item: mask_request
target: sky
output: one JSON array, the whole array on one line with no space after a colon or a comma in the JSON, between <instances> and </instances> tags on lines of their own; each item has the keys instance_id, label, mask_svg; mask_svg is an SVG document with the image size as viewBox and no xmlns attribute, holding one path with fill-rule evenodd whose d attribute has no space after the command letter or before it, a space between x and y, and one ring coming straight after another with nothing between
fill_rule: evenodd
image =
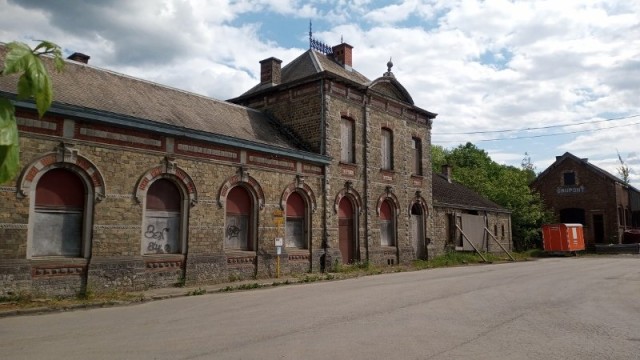
<instances>
[{"instance_id":1,"label":"sky","mask_svg":"<svg viewBox=\"0 0 640 360\"><path fill-rule=\"evenodd\" d=\"M65 56L77 51L91 56L90 65L223 100L235 97L259 83L259 61L274 56L287 64L309 48L309 25L312 21L313 38L334 46L343 41L353 46L353 68L373 80L385 73L387 61L392 58L394 75L411 94L416 105L437 114L432 131L432 144L450 148L469 142L488 152L494 161L519 167L526 153L540 173L567 151L616 175L620 157L631 170L631 184L640 188L640 0L555 0L551 1L465 0L418 0L394 1L350 0L241 0L237 1L207 0L71 0L63 1L31 0L0 0L0 42L21 41L35 46L37 38L53 41L63 48Z\"/></svg>"}]
</instances>

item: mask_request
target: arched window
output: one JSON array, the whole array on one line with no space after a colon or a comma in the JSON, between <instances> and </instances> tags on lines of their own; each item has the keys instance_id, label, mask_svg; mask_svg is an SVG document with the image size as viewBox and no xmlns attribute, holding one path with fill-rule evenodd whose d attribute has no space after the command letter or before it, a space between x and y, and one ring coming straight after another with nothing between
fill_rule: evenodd
<instances>
[{"instance_id":1,"label":"arched window","mask_svg":"<svg viewBox=\"0 0 640 360\"><path fill-rule=\"evenodd\" d=\"M230 190L227 196L226 205L225 240L225 249L238 250L254 251L255 249L252 232L253 212L253 201L251 196L247 190L241 186L236 186Z\"/></svg>"},{"instance_id":2,"label":"arched window","mask_svg":"<svg viewBox=\"0 0 640 360\"><path fill-rule=\"evenodd\" d=\"M181 253L181 244L182 198L179 188L171 181L164 178L160 178L152 183L148 189L146 199L146 209L143 230L142 253L145 255L154 254L177 253Z\"/></svg>"},{"instance_id":3,"label":"arched window","mask_svg":"<svg viewBox=\"0 0 640 360\"><path fill-rule=\"evenodd\" d=\"M308 248L306 217L307 212L304 199L298 192L292 192L287 199L285 233L285 243L286 247L291 248L305 249Z\"/></svg>"},{"instance_id":4,"label":"arched window","mask_svg":"<svg viewBox=\"0 0 640 360\"><path fill-rule=\"evenodd\" d=\"M43 174L39 179L36 188L31 256L65 256L78 257L83 256L83 234L86 200L86 188L81 178L73 172L63 168L55 168Z\"/></svg>"},{"instance_id":5,"label":"arched window","mask_svg":"<svg viewBox=\"0 0 640 360\"><path fill-rule=\"evenodd\" d=\"M380 209L380 222L381 244L383 246L395 246L395 226L393 212L394 214L393 207L391 201L387 199L382 202Z\"/></svg>"}]
</instances>

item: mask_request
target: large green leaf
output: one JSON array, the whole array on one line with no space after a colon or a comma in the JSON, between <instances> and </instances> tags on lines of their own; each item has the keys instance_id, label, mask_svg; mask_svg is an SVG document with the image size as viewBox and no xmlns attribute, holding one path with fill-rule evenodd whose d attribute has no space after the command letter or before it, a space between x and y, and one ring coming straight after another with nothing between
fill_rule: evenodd
<instances>
[{"instance_id":1,"label":"large green leaf","mask_svg":"<svg viewBox=\"0 0 640 360\"><path fill-rule=\"evenodd\" d=\"M18 131L15 116L15 110L12 104L7 99L0 99L0 184L7 182L16 176L19 170L19 148Z\"/></svg>"}]
</instances>

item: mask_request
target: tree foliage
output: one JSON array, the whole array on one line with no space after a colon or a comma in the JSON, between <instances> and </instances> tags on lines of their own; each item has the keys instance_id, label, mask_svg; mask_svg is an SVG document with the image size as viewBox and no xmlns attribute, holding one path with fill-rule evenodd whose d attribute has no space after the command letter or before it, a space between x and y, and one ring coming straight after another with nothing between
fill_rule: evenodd
<instances>
[{"instance_id":1,"label":"tree foliage","mask_svg":"<svg viewBox=\"0 0 640 360\"><path fill-rule=\"evenodd\" d=\"M629 184L630 176L630 169L629 167L622 158L619 152L617 152L618 159L620 164L616 169L619 175L625 184Z\"/></svg>"},{"instance_id":2,"label":"tree foliage","mask_svg":"<svg viewBox=\"0 0 640 360\"><path fill-rule=\"evenodd\" d=\"M514 244L517 249L521 250L533 247L540 242L540 229L542 224L551 220L551 214L545 210L539 195L529 188L529 184L535 177L534 168L526 154L521 168L499 164L492 160L486 151L480 149L470 142L450 150L435 146L437 155L432 157L433 170L439 172L443 164L449 164L452 168L452 176L454 180L470 188L494 202L512 211L512 228Z\"/></svg>"},{"instance_id":3,"label":"tree foliage","mask_svg":"<svg viewBox=\"0 0 640 360\"><path fill-rule=\"evenodd\" d=\"M41 59L42 55L49 54L53 56L56 70L61 71L64 65L60 46L47 41L41 41L34 49L21 42L13 42L6 45L7 51L1 76L9 76L15 74L19 74L17 85L17 98L21 100L34 99L40 117L42 117L51 105L53 97L53 92L51 80L46 68ZM15 115L15 109L13 105L8 99L0 98L0 184L12 179L19 172L19 147L18 130Z\"/></svg>"}]
</instances>

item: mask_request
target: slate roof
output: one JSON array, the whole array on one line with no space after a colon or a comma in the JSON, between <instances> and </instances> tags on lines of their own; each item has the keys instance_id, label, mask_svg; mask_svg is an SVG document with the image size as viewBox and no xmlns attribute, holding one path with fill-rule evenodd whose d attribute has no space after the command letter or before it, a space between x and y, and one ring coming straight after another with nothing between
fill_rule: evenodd
<instances>
[{"instance_id":1,"label":"slate roof","mask_svg":"<svg viewBox=\"0 0 640 360\"><path fill-rule=\"evenodd\" d=\"M451 207L472 210L483 210L507 213L510 211L495 203L485 198L481 195L470 189L454 181L449 183L446 177L442 174L434 172L432 178L432 190L434 206Z\"/></svg>"},{"instance_id":2,"label":"slate roof","mask_svg":"<svg viewBox=\"0 0 640 360\"><path fill-rule=\"evenodd\" d=\"M261 112L245 107L128 76L111 71L72 61L67 60L63 72L57 73L50 67L51 59L45 58L53 82L54 104L68 105L83 110L96 110L109 114L116 114L168 125L172 127L219 135L277 147L290 151L300 150L300 141L279 131L274 121ZM17 76L1 76L0 81L0 93L16 94ZM0 64L3 64L7 50L4 44L0 44Z\"/></svg>"},{"instance_id":3,"label":"slate roof","mask_svg":"<svg viewBox=\"0 0 640 360\"><path fill-rule=\"evenodd\" d=\"M333 74L349 80L362 86L366 86L371 83L371 80L353 69L347 70L330 55L326 55L314 50L309 49L298 57L283 67L281 71L281 84L290 83L325 72ZM238 97L241 98L275 86L274 84L268 82L264 82L257 85Z\"/></svg>"}]
</instances>

